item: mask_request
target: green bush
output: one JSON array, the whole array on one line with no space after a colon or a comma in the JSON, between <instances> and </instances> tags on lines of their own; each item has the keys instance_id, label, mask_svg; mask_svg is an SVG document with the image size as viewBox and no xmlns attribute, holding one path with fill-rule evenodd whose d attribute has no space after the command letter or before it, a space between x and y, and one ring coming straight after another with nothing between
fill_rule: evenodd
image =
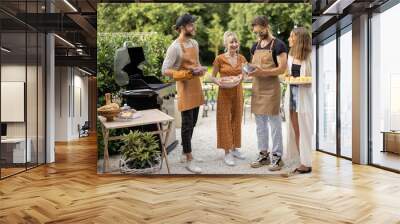
<instances>
[{"instance_id":1,"label":"green bush","mask_svg":"<svg viewBox=\"0 0 400 224\"><path fill-rule=\"evenodd\" d=\"M147 64L143 67L144 74L149 74L157 76L164 81L168 80L162 76L161 71L162 63L165 56L166 50L172 42L172 37L154 33L99 33L97 39L97 46L98 50L97 55L97 66L98 72L97 76L98 94L99 98L98 102L99 106L104 104L104 93L114 93L120 91L121 89L116 83L113 77L114 72L113 69L114 55L116 50L121 47L125 41L129 41L136 46L143 46Z\"/></svg>"},{"instance_id":2,"label":"green bush","mask_svg":"<svg viewBox=\"0 0 400 224\"><path fill-rule=\"evenodd\" d=\"M159 163L160 154L158 141L153 134L146 132L142 132L136 131L134 132L130 131L129 134L124 135L123 141L124 143L120 150L122 154L123 159L127 162L128 167L132 169L142 169L149 168Z\"/></svg>"},{"instance_id":3,"label":"green bush","mask_svg":"<svg viewBox=\"0 0 400 224\"><path fill-rule=\"evenodd\" d=\"M104 146L103 135L100 122L98 118L97 120L97 137L98 155L98 159L103 158L104 152ZM109 141L108 146L108 150L110 155L114 155L119 153L118 151L123 144L121 141ZM127 132L127 129L119 129L117 130L110 130L109 136L110 135L111 136L122 135L122 134Z\"/></svg>"}]
</instances>

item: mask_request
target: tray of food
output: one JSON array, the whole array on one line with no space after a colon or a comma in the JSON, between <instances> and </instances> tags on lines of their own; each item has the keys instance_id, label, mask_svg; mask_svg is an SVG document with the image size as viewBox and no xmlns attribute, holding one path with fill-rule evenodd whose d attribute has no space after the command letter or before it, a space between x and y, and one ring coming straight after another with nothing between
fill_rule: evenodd
<instances>
[{"instance_id":1,"label":"tray of food","mask_svg":"<svg viewBox=\"0 0 400 224\"><path fill-rule=\"evenodd\" d=\"M140 112L133 109L131 109L128 111L129 110L121 111L117 117L118 120L121 121L126 121L135 119L141 117L141 113Z\"/></svg>"},{"instance_id":2,"label":"tray of food","mask_svg":"<svg viewBox=\"0 0 400 224\"><path fill-rule=\"evenodd\" d=\"M126 121L134 119L141 117L141 113L130 107L126 104L123 104L125 105L121 108L121 112L118 114L117 119L120 121Z\"/></svg>"},{"instance_id":3,"label":"tray of food","mask_svg":"<svg viewBox=\"0 0 400 224\"><path fill-rule=\"evenodd\" d=\"M304 76L296 77L290 76L286 76L281 79L282 81L283 82L287 84L294 85L311 84L312 82L312 77L310 76Z\"/></svg>"}]
</instances>

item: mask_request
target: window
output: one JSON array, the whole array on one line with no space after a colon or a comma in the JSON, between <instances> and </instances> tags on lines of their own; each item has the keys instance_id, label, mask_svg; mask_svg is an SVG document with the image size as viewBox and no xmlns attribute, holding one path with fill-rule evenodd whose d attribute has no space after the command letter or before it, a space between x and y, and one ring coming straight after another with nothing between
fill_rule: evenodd
<instances>
[{"instance_id":1,"label":"window","mask_svg":"<svg viewBox=\"0 0 400 224\"><path fill-rule=\"evenodd\" d=\"M336 153L336 82L336 36L334 35L319 45L318 52L318 84L318 97L317 102L318 108L318 119L317 148L320 150L332 153Z\"/></svg>"},{"instance_id":2,"label":"window","mask_svg":"<svg viewBox=\"0 0 400 224\"><path fill-rule=\"evenodd\" d=\"M352 34L351 25L341 31L340 42L340 145L340 154L345 157L352 158L352 93Z\"/></svg>"},{"instance_id":3,"label":"window","mask_svg":"<svg viewBox=\"0 0 400 224\"><path fill-rule=\"evenodd\" d=\"M371 19L371 97L370 101L371 105L370 117L371 121L372 159L373 164L397 170L400 170L400 134L390 133L392 131L400 131L400 102L399 98L400 92L400 74L399 59L400 46L398 43L398 29L394 28L398 26L398 21L400 21L400 4L399 4L379 14L375 14ZM390 132L385 135L384 132Z\"/></svg>"},{"instance_id":4,"label":"window","mask_svg":"<svg viewBox=\"0 0 400 224\"><path fill-rule=\"evenodd\" d=\"M45 163L45 61L46 57L45 46L46 42L44 33L40 32L7 14L0 12L0 17L2 21L0 24L0 45L1 49L0 66L0 78L1 102L0 107L1 117L2 137L0 147L0 178L4 178L11 175L18 173ZM16 2L10 1L0 5L19 6L21 14L26 13L36 13L40 11L44 1L26 2Z\"/></svg>"}]
</instances>

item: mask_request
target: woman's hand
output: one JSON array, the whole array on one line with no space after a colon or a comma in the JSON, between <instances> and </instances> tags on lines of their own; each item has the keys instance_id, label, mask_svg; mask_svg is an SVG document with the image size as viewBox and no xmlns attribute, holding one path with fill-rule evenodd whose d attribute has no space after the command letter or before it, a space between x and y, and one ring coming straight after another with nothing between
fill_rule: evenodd
<instances>
[{"instance_id":1,"label":"woman's hand","mask_svg":"<svg viewBox=\"0 0 400 224\"><path fill-rule=\"evenodd\" d=\"M219 79L216 77L212 76L211 78L212 82L220 87L221 87L221 83Z\"/></svg>"}]
</instances>

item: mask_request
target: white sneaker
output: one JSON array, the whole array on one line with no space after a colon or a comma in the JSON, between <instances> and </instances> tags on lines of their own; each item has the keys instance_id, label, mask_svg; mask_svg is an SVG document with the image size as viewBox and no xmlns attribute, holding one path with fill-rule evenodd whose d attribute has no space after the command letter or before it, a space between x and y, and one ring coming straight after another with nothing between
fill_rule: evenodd
<instances>
[{"instance_id":1,"label":"white sneaker","mask_svg":"<svg viewBox=\"0 0 400 224\"><path fill-rule=\"evenodd\" d=\"M201 168L197 166L191 161L187 161L186 164L186 169L190 172L197 174L200 174L202 172Z\"/></svg>"},{"instance_id":2,"label":"white sneaker","mask_svg":"<svg viewBox=\"0 0 400 224\"><path fill-rule=\"evenodd\" d=\"M180 158L180 162L183 163L184 163L188 160L187 159L186 155L182 154ZM199 157L196 157L192 159L196 162L200 162L201 163L205 161L203 159Z\"/></svg>"},{"instance_id":3,"label":"white sneaker","mask_svg":"<svg viewBox=\"0 0 400 224\"><path fill-rule=\"evenodd\" d=\"M186 155L182 154L181 154L180 158L180 162L183 163L185 163L187 159Z\"/></svg>"},{"instance_id":4,"label":"white sneaker","mask_svg":"<svg viewBox=\"0 0 400 224\"><path fill-rule=\"evenodd\" d=\"M244 157L241 152L237 149L233 149L235 150L231 151L231 154L235 157L239 159L244 160L245 159L245 155Z\"/></svg>"},{"instance_id":5,"label":"white sneaker","mask_svg":"<svg viewBox=\"0 0 400 224\"><path fill-rule=\"evenodd\" d=\"M199 162L200 163L204 162L204 159L203 159L199 157L195 157L193 158L195 162Z\"/></svg>"},{"instance_id":6,"label":"white sneaker","mask_svg":"<svg viewBox=\"0 0 400 224\"><path fill-rule=\"evenodd\" d=\"M225 165L226 164L229 166L234 166L235 164L235 162L231 151L230 153L226 154L224 158Z\"/></svg>"}]
</instances>

